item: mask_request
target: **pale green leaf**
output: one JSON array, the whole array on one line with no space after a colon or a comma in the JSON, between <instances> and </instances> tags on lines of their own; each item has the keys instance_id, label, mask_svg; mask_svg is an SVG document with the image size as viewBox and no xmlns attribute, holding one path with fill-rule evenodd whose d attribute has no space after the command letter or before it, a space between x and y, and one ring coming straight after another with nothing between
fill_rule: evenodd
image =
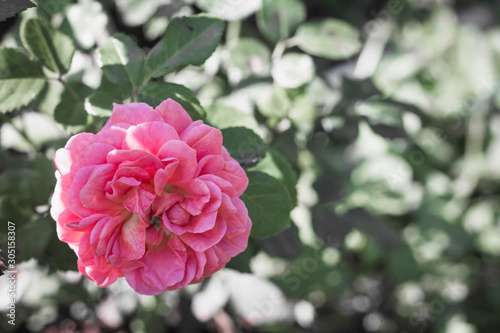
<instances>
[{"instance_id":1,"label":"pale green leaf","mask_svg":"<svg viewBox=\"0 0 500 333\"><path fill-rule=\"evenodd\" d=\"M287 115L291 103L284 89L276 85L269 86L262 86L261 88L262 90L258 97L255 98L255 101L260 112L265 116L275 120L279 120L283 118Z\"/></svg>"},{"instance_id":2,"label":"pale green leaf","mask_svg":"<svg viewBox=\"0 0 500 333\"><path fill-rule=\"evenodd\" d=\"M309 54L334 60L347 58L359 52L361 45L359 41L359 33L355 28L346 22L335 19L325 19L318 22L309 22L301 24L298 28L294 38L301 49Z\"/></svg>"},{"instance_id":3,"label":"pale green leaf","mask_svg":"<svg viewBox=\"0 0 500 333\"><path fill-rule=\"evenodd\" d=\"M241 38L237 43L228 48L229 56L226 62L226 67L229 79L233 84L237 84L242 80L252 76L256 76L260 77L269 75L270 71L270 62L271 54L267 46L258 40L251 38Z\"/></svg>"},{"instance_id":4,"label":"pale green leaf","mask_svg":"<svg viewBox=\"0 0 500 333\"><path fill-rule=\"evenodd\" d=\"M243 113L236 109L230 106L225 105L220 103L210 105L207 109L207 121L218 128L221 129L229 127L246 127L250 129L254 129L258 127L258 123L252 115Z\"/></svg>"},{"instance_id":5,"label":"pale green leaf","mask_svg":"<svg viewBox=\"0 0 500 333\"><path fill-rule=\"evenodd\" d=\"M247 17L256 11L260 8L262 4L262 0L229 1L225 0L196 0L196 5L206 12L217 17L230 21L235 21L243 19Z\"/></svg>"},{"instance_id":6,"label":"pale green leaf","mask_svg":"<svg viewBox=\"0 0 500 333\"><path fill-rule=\"evenodd\" d=\"M282 58L274 60L272 67L272 76L275 82L282 87L287 88L296 88L311 81L314 76L315 68L312 58L306 54L294 53L286 53Z\"/></svg>"}]
</instances>

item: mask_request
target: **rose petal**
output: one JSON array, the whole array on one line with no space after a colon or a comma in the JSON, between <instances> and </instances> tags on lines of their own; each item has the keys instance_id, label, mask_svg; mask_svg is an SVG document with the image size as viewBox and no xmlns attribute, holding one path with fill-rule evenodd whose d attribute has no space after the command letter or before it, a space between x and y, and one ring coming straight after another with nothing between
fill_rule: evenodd
<instances>
[{"instance_id":1,"label":"rose petal","mask_svg":"<svg viewBox=\"0 0 500 333\"><path fill-rule=\"evenodd\" d=\"M204 157L208 155L219 155L221 151L222 145L222 134L220 130L204 124L202 121L196 121L191 124L181 135L181 140L187 143L191 147L196 150L197 154L197 159L200 160Z\"/></svg>"},{"instance_id":2,"label":"rose petal","mask_svg":"<svg viewBox=\"0 0 500 333\"><path fill-rule=\"evenodd\" d=\"M151 122L149 123L145 123L130 127L127 131L122 143L122 147L125 149L138 150L142 150L150 153L156 155L163 144L171 140L179 140L179 136L173 127L163 122Z\"/></svg>"},{"instance_id":3,"label":"rose petal","mask_svg":"<svg viewBox=\"0 0 500 333\"><path fill-rule=\"evenodd\" d=\"M198 177L202 175L214 175L218 174L223 170L225 162L223 157L219 155L209 155L202 158L198 163L196 170L195 176Z\"/></svg>"},{"instance_id":4,"label":"rose petal","mask_svg":"<svg viewBox=\"0 0 500 333\"><path fill-rule=\"evenodd\" d=\"M82 152L75 160L71 166L70 171L71 176L74 177L76 172L84 167L94 165L100 165L106 163L106 157L109 152L116 149L112 145L101 143L95 143L86 147Z\"/></svg>"},{"instance_id":5,"label":"rose petal","mask_svg":"<svg viewBox=\"0 0 500 333\"><path fill-rule=\"evenodd\" d=\"M139 103L119 104L113 103L113 111L111 117L103 128L104 130L108 128L113 125L123 123L133 125L142 124L140 123L159 121L163 121L161 117L153 110L153 108L145 103Z\"/></svg>"},{"instance_id":6,"label":"rose petal","mask_svg":"<svg viewBox=\"0 0 500 333\"><path fill-rule=\"evenodd\" d=\"M173 205L177 202L179 202L183 200L182 195L181 195L177 193L168 193L164 192L161 196L157 196L151 206L151 216L157 216L164 213L167 210Z\"/></svg>"},{"instance_id":7,"label":"rose petal","mask_svg":"<svg viewBox=\"0 0 500 333\"><path fill-rule=\"evenodd\" d=\"M193 179L197 166L196 151L188 146L184 141L168 141L159 149L158 156L160 159L173 158L177 160L178 164L168 180L168 184L184 184Z\"/></svg>"},{"instance_id":8,"label":"rose petal","mask_svg":"<svg viewBox=\"0 0 500 333\"><path fill-rule=\"evenodd\" d=\"M180 104L169 98L156 107L155 111L160 115L165 122L170 125L176 129L177 133L181 134L192 122L192 120L188 113L186 112Z\"/></svg>"},{"instance_id":9,"label":"rose petal","mask_svg":"<svg viewBox=\"0 0 500 333\"><path fill-rule=\"evenodd\" d=\"M149 225L146 225L140 220L136 214L133 214L132 217L125 222L122 227L120 241L120 256L125 259L130 260L136 260L142 258L145 252L146 229Z\"/></svg>"},{"instance_id":10,"label":"rose petal","mask_svg":"<svg viewBox=\"0 0 500 333\"><path fill-rule=\"evenodd\" d=\"M115 165L106 164L95 167L86 181L86 182L79 192L78 199L83 207L89 209L93 212L105 213L111 215L116 215L123 211L123 207L121 205L106 198L105 185L113 176L115 169Z\"/></svg>"},{"instance_id":11,"label":"rose petal","mask_svg":"<svg viewBox=\"0 0 500 333\"><path fill-rule=\"evenodd\" d=\"M144 214L153 202L156 196L155 192L152 186L145 184L132 188L127 192L126 198L123 202L124 207L128 209L128 210L137 214Z\"/></svg>"},{"instance_id":12,"label":"rose petal","mask_svg":"<svg viewBox=\"0 0 500 333\"><path fill-rule=\"evenodd\" d=\"M226 224L223 218L218 217L212 229L204 232L195 234L191 233L186 233L181 236L182 241L188 245L194 250L198 252L203 252L210 248L216 244L221 240L224 235L226 231Z\"/></svg>"},{"instance_id":13,"label":"rose petal","mask_svg":"<svg viewBox=\"0 0 500 333\"><path fill-rule=\"evenodd\" d=\"M173 286L184 278L186 258L186 250L181 240L176 237L172 237L168 239L166 238L157 246L150 246L141 261L144 263L144 267L125 273L126 279L130 286L139 293L146 295L156 295L166 290L169 286Z\"/></svg>"},{"instance_id":14,"label":"rose petal","mask_svg":"<svg viewBox=\"0 0 500 333\"><path fill-rule=\"evenodd\" d=\"M95 135L91 133L80 133L70 138L64 148L59 149L54 156L54 162L59 172L63 175L68 173L73 162L84 149L88 146L96 141Z\"/></svg>"},{"instance_id":15,"label":"rose petal","mask_svg":"<svg viewBox=\"0 0 500 333\"><path fill-rule=\"evenodd\" d=\"M187 211L192 215L199 215L202 211L204 206L210 199L210 191L208 187L203 180L194 178L188 185L184 185L178 186L180 192L184 194L185 199L181 202L181 207Z\"/></svg>"}]
</instances>

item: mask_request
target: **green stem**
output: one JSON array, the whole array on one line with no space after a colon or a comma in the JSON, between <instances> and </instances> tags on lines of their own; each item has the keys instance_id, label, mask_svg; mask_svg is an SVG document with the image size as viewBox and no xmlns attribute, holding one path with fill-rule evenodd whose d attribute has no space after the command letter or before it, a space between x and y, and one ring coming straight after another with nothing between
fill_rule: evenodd
<instances>
[{"instance_id":1,"label":"green stem","mask_svg":"<svg viewBox=\"0 0 500 333\"><path fill-rule=\"evenodd\" d=\"M234 46L237 42L239 38L241 27L241 21L237 20L239 21L229 21L228 24L226 32L226 42L227 46Z\"/></svg>"},{"instance_id":2,"label":"green stem","mask_svg":"<svg viewBox=\"0 0 500 333\"><path fill-rule=\"evenodd\" d=\"M286 41L278 41L272 53L272 59L275 60L281 58L287 46L286 43Z\"/></svg>"}]
</instances>

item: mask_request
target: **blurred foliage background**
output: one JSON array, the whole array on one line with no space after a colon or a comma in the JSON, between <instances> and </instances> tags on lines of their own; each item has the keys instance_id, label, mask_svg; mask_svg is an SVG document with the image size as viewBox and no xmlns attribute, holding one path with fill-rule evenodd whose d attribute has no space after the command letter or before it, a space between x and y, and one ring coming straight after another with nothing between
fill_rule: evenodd
<instances>
[{"instance_id":1,"label":"blurred foliage background","mask_svg":"<svg viewBox=\"0 0 500 333\"><path fill-rule=\"evenodd\" d=\"M500 63L500 5L497 1L313 0L104 0L100 1L32 0L35 6L0 23L2 47L0 55L0 220L0 245L6 245L7 221L15 222L18 266L16 327L9 325L5 316L0 323L1 332L131 332L402 332L491 333L500 332L500 218L499 214L500 146L500 97L497 83ZM238 135L228 127L243 126L257 133L268 148L266 153L239 157L251 177L260 170L280 181L287 194L279 211L261 216L263 221L281 223L275 236L263 229L254 231L247 250L228 263L228 268L201 283L157 296L138 296L122 281L102 290L76 272L76 258L71 250L57 239L54 221L49 217L49 199L55 183L52 155L74 133L100 130L110 113L113 102L146 101L153 104L166 98L162 86L181 100L190 113L221 129L227 128L224 138ZM131 54L146 53L162 41L170 21L203 12L227 21L217 50L200 66L182 66L173 71L160 71L156 81L138 87L106 67L112 35ZM54 42L60 63L41 56L42 69L32 60L37 46L23 30L37 24ZM8 300L5 276L0 279L0 311L5 312ZM10 77L26 79L17 90L6 89ZM30 1L18 1L16 12L30 7ZM2 0L0 8L12 8L14 1ZM32 66L27 76L14 71Z\"/></svg>"}]
</instances>

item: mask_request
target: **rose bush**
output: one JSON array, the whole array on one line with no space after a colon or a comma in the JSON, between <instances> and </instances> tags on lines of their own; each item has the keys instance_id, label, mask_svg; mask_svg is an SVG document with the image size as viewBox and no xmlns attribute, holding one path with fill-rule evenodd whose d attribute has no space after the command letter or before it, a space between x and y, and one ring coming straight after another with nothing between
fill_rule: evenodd
<instances>
[{"instance_id":1,"label":"rose bush","mask_svg":"<svg viewBox=\"0 0 500 333\"><path fill-rule=\"evenodd\" d=\"M123 275L134 290L142 294L156 294L198 282L224 267L229 260L246 248L251 226L246 207L239 198L248 186L248 179L244 171L222 145L222 134L218 129L208 126L200 120L193 122L185 110L175 101L168 99L154 109L145 103L115 104L112 115L102 130L96 134L81 133L70 138L65 147L56 151L55 158L57 184L52 200L51 216L57 221L57 230L60 240L67 243L77 253L79 271L103 288L111 284Z\"/></svg>"}]
</instances>

